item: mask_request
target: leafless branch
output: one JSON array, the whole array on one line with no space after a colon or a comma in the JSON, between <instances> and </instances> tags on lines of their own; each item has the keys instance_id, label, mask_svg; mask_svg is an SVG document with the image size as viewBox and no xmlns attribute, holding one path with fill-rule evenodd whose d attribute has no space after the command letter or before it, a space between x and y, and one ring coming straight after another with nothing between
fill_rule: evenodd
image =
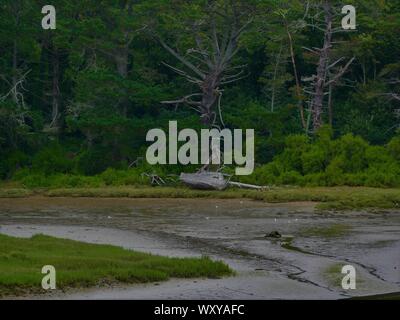
<instances>
[{"instance_id":1,"label":"leafless branch","mask_svg":"<svg viewBox=\"0 0 400 320\"><path fill-rule=\"evenodd\" d=\"M340 68L340 71L329 81L325 84L325 87L329 87L328 86L336 83L346 72L355 59L355 57L354 57L348 61L346 65L342 68Z\"/></svg>"}]
</instances>

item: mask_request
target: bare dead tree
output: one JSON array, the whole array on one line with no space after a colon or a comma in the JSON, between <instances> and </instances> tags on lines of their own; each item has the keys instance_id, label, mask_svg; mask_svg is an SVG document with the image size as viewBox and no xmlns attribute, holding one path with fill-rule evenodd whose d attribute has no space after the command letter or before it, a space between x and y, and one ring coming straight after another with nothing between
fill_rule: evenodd
<instances>
[{"instance_id":1,"label":"bare dead tree","mask_svg":"<svg viewBox=\"0 0 400 320\"><path fill-rule=\"evenodd\" d=\"M4 74L0 75L0 79L7 83L7 86L10 88L8 92L0 97L0 100L4 101L9 98L13 99L12 100L19 109L24 110L26 108L24 96L24 91L26 91L24 85L26 82L26 77L32 70L24 71L20 64L19 42L17 37L14 37L12 41L11 70L11 75L12 76L8 77ZM24 13L24 5L25 5L23 1L11 1L5 5L6 9L8 7L13 27L17 29L21 27L22 22Z\"/></svg>"},{"instance_id":2,"label":"bare dead tree","mask_svg":"<svg viewBox=\"0 0 400 320\"><path fill-rule=\"evenodd\" d=\"M394 65L398 68L398 70L394 69L394 70L390 75L389 73L389 77L386 81L386 82L392 89L392 91L386 94L389 98L396 101L400 101L400 94L398 91L400 86L400 64L398 64ZM396 75L396 70L399 74L399 75Z\"/></svg>"},{"instance_id":3,"label":"bare dead tree","mask_svg":"<svg viewBox=\"0 0 400 320\"><path fill-rule=\"evenodd\" d=\"M276 57L272 77L271 96L271 112L274 112L275 110L276 91L276 83L275 83L277 78L279 65L281 64L281 60L282 54L283 46L281 43L278 55Z\"/></svg>"},{"instance_id":4,"label":"bare dead tree","mask_svg":"<svg viewBox=\"0 0 400 320\"><path fill-rule=\"evenodd\" d=\"M195 84L199 88L199 92L191 93L179 99L171 101L164 101L161 103L177 105L185 104L197 111L200 115L202 123L207 126L212 126L216 125L218 114L223 125L221 108L222 86L238 81L246 76L243 65L234 65L233 60L239 49L239 39L243 33L253 20L251 11L244 7L237 1L223 1L223 4L213 3L208 5L204 20L196 21L191 25L194 47L189 49L183 54L159 37L158 39L162 46L185 67L181 68L164 63L169 68L184 78L187 82Z\"/></svg>"},{"instance_id":5,"label":"bare dead tree","mask_svg":"<svg viewBox=\"0 0 400 320\"><path fill-rule=\"evenodd\" d=\"M383 95L384 97L394 104L394 115L397 120L396 125L388 129L387 131L400 128L400 63L394 63L386 66L381 72L379 76L386 84L387 88L387 92L384 92Z\"/></svg>"},{"instance_id":6,"label":"bare dead tree","mask_svg":"<svg viewBox=\"0 0 400 320\"><path fill-rule=\"evenodd\" d=\"M345 60L345 57L341 57L332 62L332 51L334 43L333 38L334 34L338 32L342 32L342 28L334 28L334 21L336 16L336 12L340 12L333 5L331 0L324 0L317 4L317 13L313 17L313 22L310 26L323 32L324 36L323 44L322 48L304 48L317 57L317 63L316 74L302 80L309 83L309 86L305 88L305 91L310 97L309 101L310 105L310 121L312 121L312 126L313 132L317 131L323 124L323 111L325 96L329 96L330 117L332 118L332 89L338 84L340 80L347 71L355 59L354 57L347 61L344 66L337 67L341 62Z\"/></svg>"},{"instance_id":7,"label":"bare dead tree","mask_svg":"<svg viewBox=\"0 0 400 320\"><path fill-rule=\"evenodd\" d=\"M11 83L5 76L1 75L0 76L1 79L11 86L10 90L5 94L0 97L0 101L4 101L10 98L10 97L17 107L18 118L18 122L22 125L25 121L25 116L28 110L28 109L25 103L24 95L24 91L27 91L25 87L24 87L26 80L27 75L29 74L31 70L29 70L18 77L12 79Z\"/></svg>"},{"instance_id":8,"label":"bare dead tree","mask_svg":"<svg viewBox=\"0 0 400 320\"><path fill-rule=\"evenodd\" d=\"M60 85L62 74L60 66L61 64L61 58L64 52L55 45L54 35L50 33L44 33L41 41L42 63L47 65L49 72L47 76L40 80L43 84L43 101L46 101L49 107L49 119L43 129L46 134L56 135L60 132L61 124L62 108L63 106Z\"/></svg>"},{"instance_id":9,"label":"bare dead tree","mask_svg":"<svg viewBox=\"0 0 400 320\"><path fill-rule=\"evenodd\" d=\"M52 104L52 119L49 127L58 129L59 125L60 113L61 94L59 82L60 82L60 59L58 50L54 49L51 53L52 78L51 90Z\"/></svg>"}]
</instances>

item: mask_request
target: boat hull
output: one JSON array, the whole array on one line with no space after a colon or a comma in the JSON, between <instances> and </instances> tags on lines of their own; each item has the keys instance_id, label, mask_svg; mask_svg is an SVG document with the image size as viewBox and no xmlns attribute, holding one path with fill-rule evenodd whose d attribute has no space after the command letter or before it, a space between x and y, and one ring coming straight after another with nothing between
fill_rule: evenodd
<instances>
[{"instance_id":1,"label":"boat hull","mask_svg":"<svg viewBox=\"0 0 400 320\"><path fill-rule=\"evenodd\" d=\"M223 190L227 188L228 182L221 173L205 172L200 173L196 173L192 174L182 173L180 177L180 181L181 181L188 186L194 189L207 190Z\"/></svg>"}]
</instances>

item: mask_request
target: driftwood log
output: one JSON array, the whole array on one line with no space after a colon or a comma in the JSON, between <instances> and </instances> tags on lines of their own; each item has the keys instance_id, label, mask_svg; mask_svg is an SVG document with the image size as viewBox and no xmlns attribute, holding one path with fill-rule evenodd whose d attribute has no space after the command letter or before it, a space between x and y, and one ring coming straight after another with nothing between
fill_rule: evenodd
<instances>
[{"instance_id":1,"label":"driftwood log","mask_svg":"<svg viewBox=\"0 0 400 320\"><path fill-rule=\"evenodd\" d=\"M228 183L231 187L232 186L240 188L248 189L263 190L268 189L268 187L266 186L260 186L248 184L236 182L229 181Z\"/></svg>"}]
</instances>

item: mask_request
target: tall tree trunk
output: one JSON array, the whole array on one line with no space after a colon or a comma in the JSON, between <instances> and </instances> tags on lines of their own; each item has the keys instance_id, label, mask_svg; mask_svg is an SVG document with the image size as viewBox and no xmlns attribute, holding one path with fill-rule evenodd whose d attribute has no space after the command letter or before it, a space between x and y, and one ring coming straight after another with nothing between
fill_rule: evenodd
<instances>
[{"instance_id":1,"label":"tall tree trunk","mask_svg":"<svg viewBox=\"0 0 400 320\"><path fill-rule=\"evenodd\" d=\"M118 53L115 58L116 62L117 70L118 74L123 78L127 78L128 72L128 49L126 48L122 48Z\"/></svg>"},{"instance_id":2,"label":"tall tree trunk","mask_svg":"<svg viewBox=\"0 0 400 320\"><path fill-rule=\"evenodd\" d=\"M205 80L202 86L202 94L201 111L202 109L201 116L201 121L204 125L208 126L212 126L214 123L216 118L216 114L213 110L213 106L214 106L217 100L219 95L218 91L218 87L220 82L220 76L215 74L210 74Z\"/></svg>"},{"instance_id":3,"label":"tall tree trunk","mask_svg":"<svg viewBox=\"0 0 400 320\"><path fill-rule=\"evenodd\" d=\"M333 125L333 105L332 94L333 90L332 85L329 85L328 105L329 125L332 127Z\"/></svg>"},{"instance_id":4,"label":"tall tree trunk","mask_svg":"<svg viewBox=\"0 0 400 320\"><path fill-rule=\"evenodd\" d=\"M325 17L325 21L326 27L324 38L324 43L323 47L320 52L317 70L317 74L314 91L314 95L312 100L312 104L313 128L314 132L318 130L322 126L323 122L323 117L322 119L323 112L324 90L326 82L328 64L332 43L332 29L333 19L332 8L329 0L325 0L323 7Z\"/></svg>"},{"instance_id":5,"label":"tall tree trunk","mask_svg":"<svg viewBox=\"0 0 400 320\"><path fill-rule=\"evenodd\" d=\"M272 88L271 105L271 112L274 112L275 110L275 106L276 88L276 81L278 70L278 68L280 64L281 56L283 47L281 44L280 48L279 53L277 57L274 69L273 80Z\"/></svg>"},{"instance_id":6,"label":"tall tree trunk","mask_svg":"<svg viewBox=\"0 0 400 320\"><path fill-rule=\"evenodd\" d=\"M50 126L52 128L56 128L59 126L60 110L60 89L59 85L60 79L60 69L59 52L53 45L51 55L52 77L52 119Z\"/></svg>"},{"instance_id":7,"label":"tall tree trunk","mask_svg":"<svg viewBox=\"0 0 400 320\"><path fill-rule=\"evenodd\" d=\"M296 85L296 93L298 101L298 105L300 113L300 117L303 128L305 129L307 128L307 124L305 119L303 103L301 85L298 73L295 57L293 42L293 39L289 29L289 26L286 20L285 21L286 31L288 36L289 42L289 46L290 50L291 58Z\"/></svg>"},{"instance_id":8,"label":"tall tree trunk","mask_svg":"<svg viewBox=\"0 0 400 320\"><path fill-rule=\"evenodd\" d=\"M18 104L17 86L18 78L18 50L17 41L18 40L14 39L13 44L12 67L12 96L14 103Z\"/></svg>"},{"instance_id":9,"label":"tall tree trunk","mask_svg":"<svg viewBox=\"0 0 400 320\"><path fill-rule=\"evenodd\" d=\"M120 49L118 53L116 54L115 59L117 70L118 73L121 78L125 79L128 77L128 73L129 57L128 47L125 47ZM120 102L121 111L123 116L127 118L128 111L128 107L127 92L125 92L125 95Z\"/></svg>"}]
</instances>

